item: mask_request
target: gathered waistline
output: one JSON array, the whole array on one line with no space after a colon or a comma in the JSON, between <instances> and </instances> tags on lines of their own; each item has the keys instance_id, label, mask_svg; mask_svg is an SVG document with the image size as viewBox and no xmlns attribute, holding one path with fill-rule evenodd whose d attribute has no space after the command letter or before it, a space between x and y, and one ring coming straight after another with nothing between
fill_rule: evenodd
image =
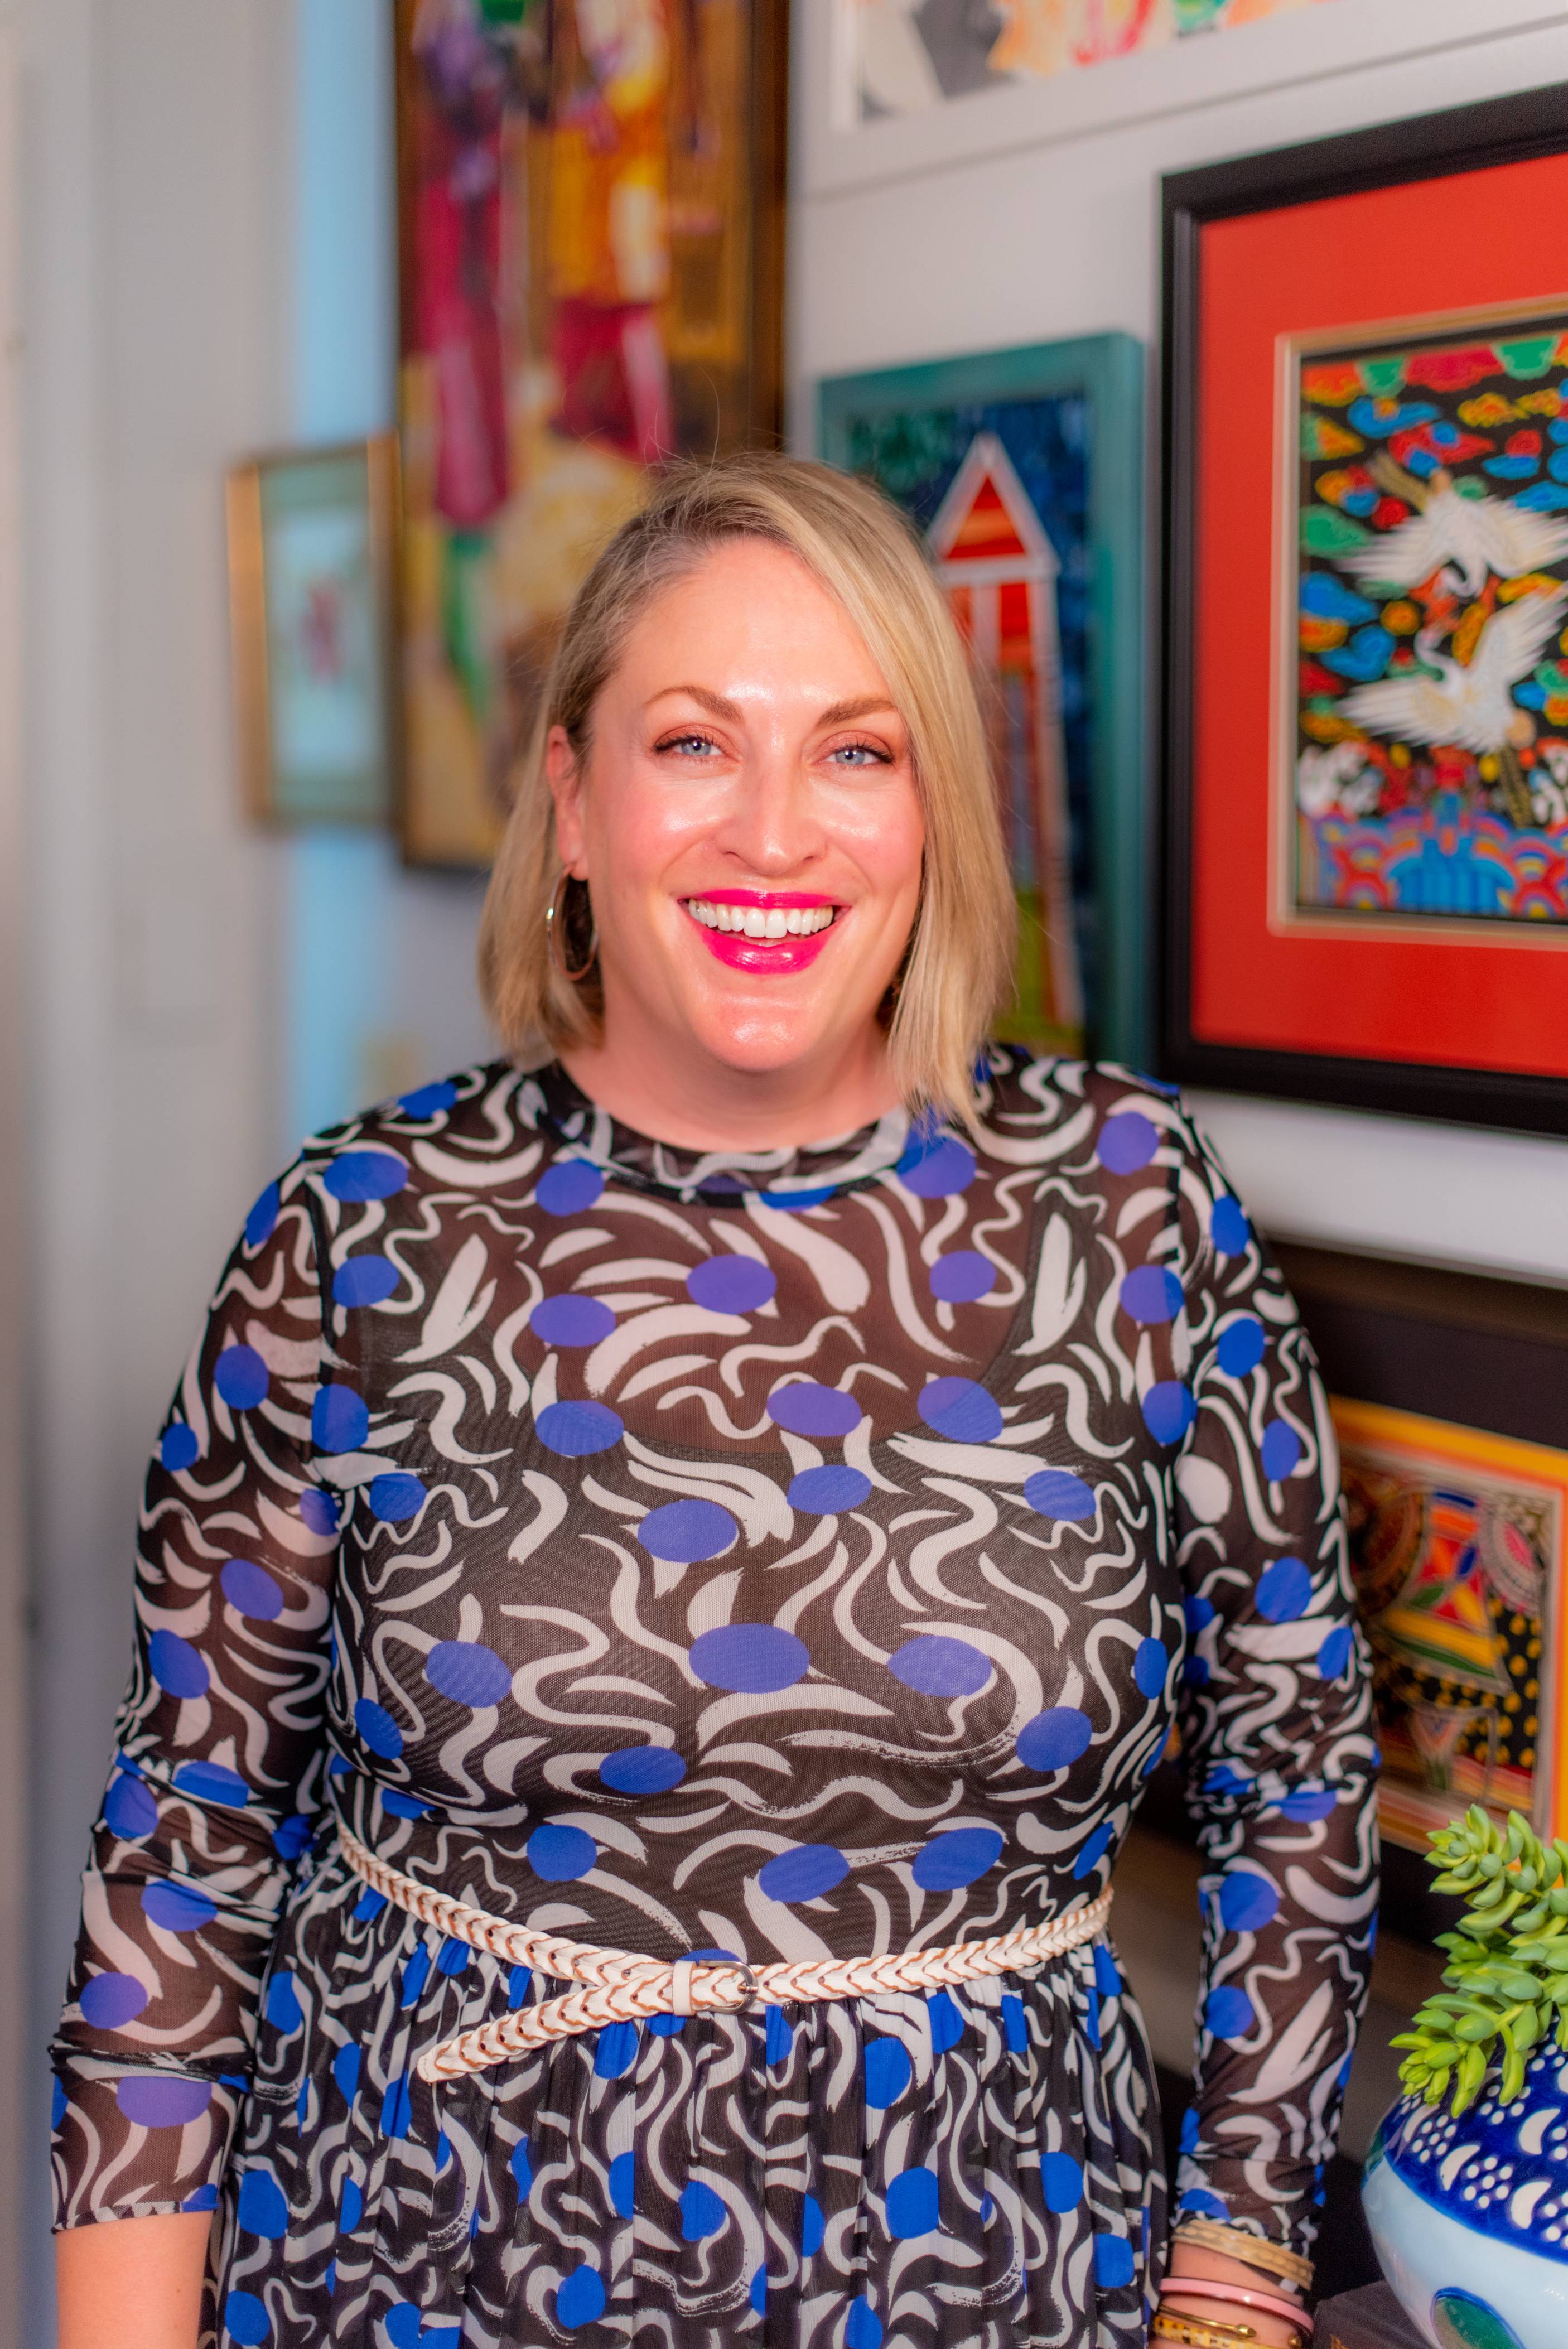
<instances>
[{"instance_id":1,"label":"gathered waistline","mask_svg":"<svg viewBox=\"0 0 1568 2349\"><path fill-rule=\"evenodd\" d=\"M1054 1961L1099 1934L1109 1914L1111 1890L1049 1921L1017 1927L1004 1934L937 1948L856 1958L769 1961L754 1968L733 1958L666 1961L578 1941L511 1922L420 1883L382 1859L340 1826L337 1841L346 1865L364 1883L408 1915L502 1961L574 1982L573 1991L517 2010L437 2045L420 2056L415 2068L428 2082L461 2077L573 2035L614 2023L666 2014L686 2017L700 2012L739 2013L754 2003L821 2002L885 1992L923 1992L974 1979L1029 1970Z\"/></svg>"}]
</instances>

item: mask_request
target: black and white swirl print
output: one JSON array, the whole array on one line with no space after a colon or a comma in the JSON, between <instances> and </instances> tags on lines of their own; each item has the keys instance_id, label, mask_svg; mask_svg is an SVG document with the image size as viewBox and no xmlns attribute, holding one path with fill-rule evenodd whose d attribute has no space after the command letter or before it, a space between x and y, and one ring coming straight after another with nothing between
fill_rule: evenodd
<instances>
[{"instance_id":1,"label":"black and white swirl print","mask_svg":"<svg viewBox=\"0 0 1568 2349\"><path fill-rule=\"evenodd\" d=\"M766 1959L924 1948L1052 1918L1097 1895L1175 1723L1208 1853L1198 2085L1176 2199L1305 2251L1366 1987L1377 1894L1367 1655L1352 1619L1331 1428L1307 1341L1265 1251L1173 1094L1116 1070L993 1053L974 1135L892 1116L836 1145L750 1155L681 1152L633 1135L587 1102L561 1068L476 1067L314 1142L253 1208L160 1439L140 1520L134 1671L84 1889L82 1933L57 2042L54 2155L59 2223L214 2209L211 2329L224 2344L584 2344L668 2349L1127 2349L1142 2339L1169 2225L1148 2047L1108 1938L1046 1968L934 1993L614 2026L437 2089L412 2068L432 2042L558 1989L418 1926L352 1878L335 1847L336 1820L407 1872L498 1913L625 1950Z\"/></svg>"}]
</instances>

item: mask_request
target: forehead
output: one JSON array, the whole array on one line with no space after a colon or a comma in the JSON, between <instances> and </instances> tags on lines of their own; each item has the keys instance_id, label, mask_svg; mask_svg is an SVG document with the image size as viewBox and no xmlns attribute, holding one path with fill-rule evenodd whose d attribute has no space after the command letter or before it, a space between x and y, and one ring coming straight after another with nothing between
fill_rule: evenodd
<instances>
[{"instance_id":1,"label":"forehead","mask_svg":"<svg viewBox=\"0 0 1568 2349\"><path fill-rule=\"evenodd\" d=\"M796 554L766 541L746 538L719 546L652 597L628 630L612 681L629 685L641 697L685 683L699 683L717 691L764 677L776 688L791 686L808 694L821 688L829 698L888 690L879 667L849 613Z\"/></svg>"}]
</instances>

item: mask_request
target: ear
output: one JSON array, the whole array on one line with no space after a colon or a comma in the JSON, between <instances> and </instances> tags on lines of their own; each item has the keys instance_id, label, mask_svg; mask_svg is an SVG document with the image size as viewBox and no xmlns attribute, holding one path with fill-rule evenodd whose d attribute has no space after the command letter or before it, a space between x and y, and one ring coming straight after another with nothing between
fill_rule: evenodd
<instances>
[{"instance_id":1,"label":"ear","mask_svg":"<svg viewBox=\"0 0 1568 2349\"><path fill-rule=\"evenodd\" d=\"M562 726L552 726L546 741L545 775L554 803L557 846L565 869L578 879L589 879L583 804L586 776Z\"/></svg>"}]
</instances>

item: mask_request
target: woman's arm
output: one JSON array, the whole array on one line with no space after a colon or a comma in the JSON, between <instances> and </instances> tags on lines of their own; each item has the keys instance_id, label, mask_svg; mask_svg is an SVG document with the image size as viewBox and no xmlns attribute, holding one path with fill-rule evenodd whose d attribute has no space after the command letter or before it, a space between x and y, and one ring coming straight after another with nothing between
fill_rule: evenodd
<instances>
[{"instance_id":1,"label":"woman's arm","mask_svg":"<svg viewBox=\"0 0 1568 2349\"><path fill-rule=\"evenodd\" d=\"M70 2229L56 2235L57 2349L196 2349L211 2218L205 2214L144 2218Z\"/></svg>"},{"instance_id":2,"label":"woman's arm","mask_svg":"<svg viewBox=\"0 0 1568 2349\"><path fill-rule=\"evenodd\" d=\"M60 2277L81 2341L89 2342L107 2292L117 2344L134 2318L150 2342L184 2344L188 2291L200 2291L202 2257L252 2062L260 1996L284 1900L319 1805L338 1500L317 1480L311 1413L325 1371L320 1202L297 1166L259 1201L229 1262L149 1469L138 1545L133 1671L118 1726L119 1746L84 1876L81 1930L56 2044L53 2159L57 2227L82 2234L61 2251Z\"/></svg>"},{"instance_id":3,"label":"woman's arm","mask_svg":"<svg viewBox=\"0 0 1568 2349\"><path fill-rule=\"evenodd\" d=\"M1204 1960L1196 2085L1177 2183L1176 2225L1202 2217L1301 2258L1308 2254L1370 1971L1378 1888L1368 1656L1356 1619L1340 1506L1335 1437L1315 1362L1292 1301L1212 1160L1198 1143L1181 1173L1181 1219L1193 1419L1175 1475L1177 1548L1186 1588L1189 1642L1181 1729L1184 1768L1209 1870L1202 1880ZM1253 2271L1253 2288L1278 2292L1266 2272Z\"/></svg>"}]
</instances>

